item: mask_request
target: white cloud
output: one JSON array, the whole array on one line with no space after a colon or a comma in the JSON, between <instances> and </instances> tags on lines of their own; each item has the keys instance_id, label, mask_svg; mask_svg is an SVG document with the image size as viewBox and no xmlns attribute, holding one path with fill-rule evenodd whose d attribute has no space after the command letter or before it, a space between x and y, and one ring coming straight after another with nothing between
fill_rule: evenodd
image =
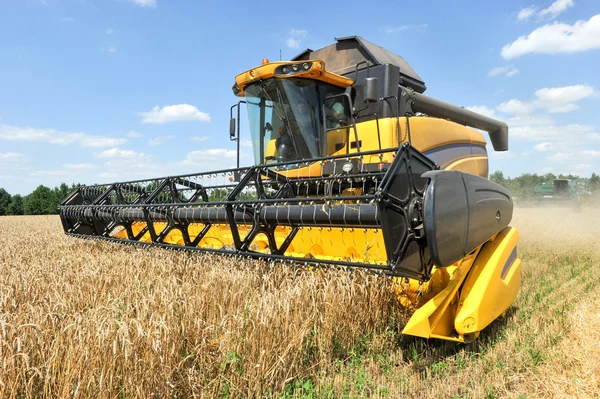
<instances>
[{"instance_id":1,"label":"white cloud","mask_svg":"<svg viewBox=\"0 0 600 399\"><path fill-rule=\"evenodd\" d=\"M509 134L511 142L533 142L531 149L533 153L545 154L544 161L550 163L558 163L573 168L572 165L578 162L582 164L590 163L589 160L595 156L600 156L600 151L590 150L590 148L598 148L593 139L597 136L594 126L574 124L566 125L547 124L537 125L512 126L509 121ZM492 159L492 153L490 153L490 159Z\"/></svg>"},{"instance_id":2,"label":"white cloud","mask_svg":"<svg viewBox=\"0 0 600 399\"><path fill-rule=\"evenodd\" d=\"M248 140L241 140L240 145L243 147L252 147L253 145L252 141L247 139Z\"/></svg>"},{"instance_id":3,"label":"white cloud","mask_svg":"<svg viewBox=\"0 0 600 399\"><path fill-rule=\"evenodd\" d=\"M130 2L135 4L141 7L150 7L155 8L157 5L157 0L129 0Z\"/></svg>"},{"instance_id":4,"label":"white cloud","mask_svg":"<svg viewBox=\"0 0 600 399\"><path fill-rule=\"evenodd\" d=\"M110 35L114 34L114 30L110 28L106 30L106 34L109 35Z\"/></svg>"},{"instance_id":5,"label":"white cloud","mask_svg":"<svg viewBox=\"0 0 600 399\"><path fill-rule=\"evenodd\" d=\"M115 171L106 171L98 174L98 177L101 178L105 178L114 179L120 176L121 176L119 172Z\"/></svg>"},{"instance_id":6,"label":"white cloud","mask_svg":"<svg viewBox=\"0 0 600 399\"><path fill-rule=\"evenodd\" d=\"M577 171L585 171L593 169L591 164L584 163L586 164L577 164L570 167Z\"/></svg>"},{"instance_id":7,"label":"white cloud","mask_svg":"<svg viewBox=\"0 0 600 399\"><path fill-rule=\"evenodd\" d=\"M117 51L117 48L113 46L113 47L106 48L102 47L100 49L102 52L106 52L113 53Z\"/></svg>"},{"instance_id":8,"label":"white cloud","mask_svg":"<svg viewBox=\"0 0 600 399\"><path fill-rule=\"evenodd\" d=\"M71 17L65 17L61 19L63 20L61 21L66 22L72 22L75 20Z\"/></svg>"},{"instance_id":9,"label":"white cloud","mask_svg":"<svg viewBox=\"0 0 600 399\"><path fill-rule=\"evenodd\" d=\"M558 141L567 142L573 144L577 144L572 138L581 138L586 136L586 134L593 133L595 132L594 126L575 124L561 126L551 125L525 126L509 127L509 133L510 137L518 140L529 141L550 141L554 142Z\"/></svg>"},{"instance_id":10,"label":"white cloud","mask_svg":"<svg viewBox=\"0 0 600 399\"><path fill-rule=\"evenodd\" d=\"M534 146L533 149L536 151L542 152L546 152L553 151L556 147L556 145L552 142L543 142Z\"/></svg>"},{"instance_id":11,"label":"white cloud","mask_svg":"<svg viewBox=\"0 0 600 399\"><path fill-rule=\"evenodd\" d=\"M415 24L413 25L409 25L387 26L383 27L379 30L381 31L388 34L392 34L404 31L418 29L426 29L428 25L426 24Z\"/></svg>"},{"instance_id":12,"label":"white cloud","mask_svg":"<svg viewBox=\"0 0 600 399\"><path fill-rule=\"evenodd\" d=\"M92 164L88 164L82 163L80 164L64 164L63 166L70 169L91 169L95 167L96 166Z\"/></svg>"},{"instance_id":13,"label":"white cloud","mask_svg":"<svg viewBox=\"0 0 600 399\"><path fill-rule=\"evenodd\" d=\"M211 122L210 114L199 111L197 107L187 104L178 104L174 105L165 106L162 108L156 106L149 111L136 114L142 117L141 123L162 124L174 121L194 121Z\"/></svg>"},{"instance_id":14,"label":"white cloud","mask_svg":"<svg viewBox=\"0 0 600 399\"><path fill-rule=\"evenodd\" d=\"M149 169L153 166L143 159L140 162L140 158L147 158L143 154L139 154L142 156L134 157L128 157L114 158L104 163L105 168L112 170L117 170L125 168L129 169L133 168L138 169Z\"/></svg>"},{"instance_id":15,"label":"white cloud","mask_svg":"<svg viewBox=\"0 0 600 399\"><path fill-rule=\"evenodd\" d=\"M554 18L567 9L573 6L574 4L573 0L556 0L548 7L544 9L538 11L538 8L535 6L531 6L520 10L517 16L518 20L526 20L530 18L535 15L541 18L549 17L550 18Z\"/></svg>"},{"instance_id":16,"label":"white cloud","mask_svg":"<svg viewBox=\"0 0 600 399\"><path fill-rule=\"evenodd\" d=\"M292 28L289 32L289 34L285 42L288 48L299 48L301 45L301 38L302 38L306 37L308 32L305 30Z\"/></svg>"},{"instance_id":17,"label":"white cloud","mask_svg":"<svg viewBox=\"0 0 600 399\"><path fill-rule=\"evenodd\" d=\"M146 157L143 153L139 153L132 150L122 150L116 147L111 149L107 150L101 152L96 155L99 158L111 158L132 159L138 159Z\"/></svg>"},{"instance_id":18,"label":"white cloud","mask_svg":"<svg viewBox=\"0 0 600 399\"><path fill-rule=\"evenodd\" d=\"M549 161L554 162L565 162L569 161L578 155L576 153L558 152L556 153L551 155L545 158Z\"/></svg>"},{"instance_id":19,"label":"white cloud","mask_svg":"<svg viewBox=\"0 0 600 399\"><path fill-rule=\"evenodd\" d=\"M306 37L307 33L307 31L302 29L295 29L293 27L290 31L290 35L297 37Z\"/></svg>"},{"instance_id":20,"label":"white cloud","mask_svg":"<svg viewBox=\"0 0 600 399\"><path fill-rule=\"evenodd\" d=\"M486 106L469 106L464 108L472 111L489 117L494 118L496 117L495 110L491 109Z\"/></svg>"},{"instance_id":21,"label":"white cloud","mask_svg":"<svg viewBox=\"0 0 600 399\"><path fill-rule=\"evenodd\" d=\"M548 115L544 114L538 114L536 115L519 115L512 117L507 120L507 124L511 127L519 126L542 125L546 125L553 124L554 120Z\"/></svg>"},{"instance_id":22,"label":"white cloud","mask_svg":"<svg viewBox=\"0 0 600 399\"><path fill-rule=\"evenodd\" d=\"M125 135L130 138L138 138L143 136L143 134L139 132L131 130Z\"/></svg>"},{"instance_id":23,"label":"white cloud","mask_svg":"<svg viewBox=\"0 0 600 399\"><path fill-rule=\"evenodd\" d=\"M286 41L286 43L287 47L292 48L300 48L300 40L293 38L288 38Z\"/></svg>"},{"instance_id":24,"label":"white cloud","mask_svg":"<svg viewBox=\"0 0 600 399\"><path fill-rule=\"evenodd\" d=\"M492 77L497 76L503 75L507 77L511 77L514 76L520 72L519 69L518 69L511 65L507 65L509 66L496 67L489 71L488 76Z\"/></svg>"},{"instance_id":25,"label":"white cloud","mask_svg":"<svg viewBox=\"0 0 600 399\"><path fill-rule=\"evenodd\" d=\"M166 136L157 136L150 140L149 139L148 145L152 146L156 146L160 145L169 140L174 138L176 136L170 135Z\"/></svg>"},{"instance_id":26,"label":"white cloud","mask_svg":"<svg viewBox=\"0 0 600 399\"><path fill-rule=\"evenodd\" d=\"M36 177L53 176L72 176L80 174L78 173L80 172L69 170L40 170L32 172L28 175Z\"/></svg>"},{"instance_id":27,"label":"white cloud","mask_svg":"<svg viewBox=\"0 0 600 399\"><path fill-rule=\"evenodd\" d=\"M544 125L553 124L554 122L551 116L546 114L526 115L517 115L507 118L502 115L498 115L495 110L485 106L475 105L477 106L469 106L464 108L489 117L505 121L510 127L536 125ZM513 105L516 109L518 107L514 102L509 105L503 103L502 109L510 109ZM515 110L519 112L519 109Z\"/></svg>"},{"instance_id":28,"label":"white cloud","mask_svg":"<svg viewBox=\"0 0 600 399\"><path fill-rule=\"evenodd\" d=\"M580 20L571 25L564 23L555 23L542 26L536 29L529 34L521 36L515 41L504 46L501 51L502 57L506 59L513 59L529 53L554 54L559 53L575 53L600 48L600 14L591 17L588 21Z\"/></svg>"},{"instance_id":29,"label":"white cloud","mask_svg":"<svg viewBox=\"0 0 600 399\"><path fill-rule=\"evenodd\" d=\"M540 11L539 13L540 17L549 16L553 18L574 5L573 0L557 0L547 8Z\"/></svg>"},{"instance_id":30,"label":"white cloud","mask_svg":"<svg viewBox=\"0 0 600 399\"><path fill-rule=\"evenodd\" d=\"M538 89L535 93L537 99L531 102L526 102L516 99L512 99L499 105L496 109L500 111L517 115L528 115L537 109L542 109L550 113L564 113L573 111L580 108L575 102L596 94L595 88L588 85L573 85L569 86Z\"/></svg>"},{"instance_id":31,"label":"white cloud","mask_svg":"<svg viewBox=\"0 0 600 399\"><path fill-rule=\"evenodd\" d=\"M38 141L61 145L76 143L84 147L104 147L120 145L128 141L124 138L120 138L106 137L81 133L71 133L61 132L54 129L43 129L28 127L23 127L7 125L0 125L0 140L19 141Z\"/></svg>"},{"instance_id":32,"label":"white cloud","mask_svg":"<svg viewBox=\"0 0 600 399\"><path fill-rule=\"evenodd\" d=\"M507 72L505 76L507 77L511 77L514 76L520 72L519 69L515 68L512 68L511 70Z\"/></svg>"},{"instance_id":33,"label":"white cloud","mask_svg":"<svg viewBox=\"0 0 600 399\"><path fill-rule=\"evenodd\" d=\"M537 8L535 6L531 6L531 7L524 8L520 10L517 16L518 20L527 20L537 12Z\"/></svg>"},{"instance_id":34,"label":"white cloud","mask_svg":"<svg viewBox=\"0 0 600 399\"><path fill-rule=\"evenodd\" d=\"M236 158L237 154L237 150L230 150L219 148L215 149L208 149L192 151L187 155L186 160L195 161L203 161L207 159L232 158L230 159Z\"/></svg>"},{"instance_id":35,"label":"white cloud","mask_svg":"<svg viewBox=\"0 0 600 399\"><path fill-rule=\"evenodd\" d=\"M562 107L566 105L574 106L573 102L592 96L596 92L594 87L587 85L574 85L570 86L547 88L543 88L536 91L535 94L539 101L542 107L548 108L549 111L556 107Z\"/></svg>"},{"instance_id":36,"label":"white cloud","mask_svg":"<svg viewBox=\"0 0 600 399\"><path fill-rule=\"evenodd\" d=\"M510 151L502 151L498 152L496 151L492 151L490 152L489 153L489 157L494 159L499 160L514 158L515 154Z\"/></svg>"},{"instance_id":37,"label":"white cloud","mask_svg":"<svg viewBox=\"0 0 600 399\"><path fill-rule=\"evenodd\" d=\"M578 105L574 104L567 104L563 105L557 105L549 108L547 112L554 113L566 113L574 111L580 108Z\"/></svg>"},{"instance_id":38,"label":"white cloud","mask_svg":"<svg viewBox=\"0 0 600 399\"><path fill-rule=\"evenodd\" d=\"M123 138L111 138L96 136L88 136L80 138L81 145L85 147L106 147L124 144L128 141Z\"/></svg>"},{"instance_id":39,"label":"white cloud","mask_svg":"<svg viewBox=\"0 0 600 399\"><path fill-rule=\"evenodd\" d=\"M123 157L115 157L107 158L97 176L102 181L107 182L116 180L121 181L154 178L171 174L181 174L181 170L169 170L168 164L157 162L150 162L150 157L145 155L136 153L137 154L129 157L125 153Z\"/></svg>"},{"instance_id":40,"label":"white cloud","mask_svg":"<svg viewBox=\"0 0 600 399\"><path fill-rule=\"evenodd\" d=\"M512 99L502 103L495 108L502 112L509 113L517 115L526 115L532 112L532 105L521 101L517 99Z\"/></svg>"},{"instance_id":41,"label":"white cloud","mask_svg":"<svg viewBox=\"0 0 600 399\"><path fill-rule=\"evenodd\" d=\"M212 149L206 149L193 151L189 152L184 160L180 162L180 165L197 167L204 166L209 166L213 169L231 168L236 166L237 152L236 150L231 150L220 148L214 148ZM240 159L245 155L240 152Z\"/></svg>"},{"instance_id":42,"label":"white cloud","mask_svg":"<svg viewBox=\"0 0 600 399\"><path fill-rule=\"evenodd\" d=\"M201 142L205 141L209 139L209 136L195 136L190 138L190 141Z\"/></svg>"},{"instance_id":43,"label":"white cloud","mask_svg":"<svg viewBox=\"0 0 600 399\"><path fill-rule=\"evenodd\" d=\"M28 157L21 153L9 152L5 152L7 153L0 153L0 162L24 162L29 160L29 157Z\"/></svg>"},{"instance_id":44,"label":"white cloud","mask_svg":"<svg viewBox=\"0 0 600 399\"><path fill-rule=\"evenodd\" d=\"M545 88L540 89L535 92L537 99L534 103L537 107L545 108L549 113L564 113L573 111L579 109L579 106L573 102L595 95L596 91L594 87L587 85L574 85L570 86Z\"/></svg>"},{"instance_id":45,"label":"white cloud","mask_svg":"<svg viewBox=\"0 0 600 399\"><path fill-rule=\"evenodd\" d=\"M496 67L489 71L488 76L496 76L505 74L512 67L508 66L504 66L500 67Z\"/></svg>"},{"instance_id":46,"label":"white cloud","mask_svg":"<svg viewBox=\"0 0 600 399\"><path fill-rule=\"evenodd\" d=\"M586 134L585 138L590 140L593 141L599 141L600 143L600 134L594 133L589 133L587 134Z\"/></svg>"}]
</instances>

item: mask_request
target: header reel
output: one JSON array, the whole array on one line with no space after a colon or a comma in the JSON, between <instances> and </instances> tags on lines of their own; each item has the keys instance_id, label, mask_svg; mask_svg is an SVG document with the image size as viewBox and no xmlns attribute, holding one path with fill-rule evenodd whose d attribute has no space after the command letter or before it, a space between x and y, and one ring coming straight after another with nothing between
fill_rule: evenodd
<instances>
[{"instance_id":1,"label":"header reel","mask_svg":"<svg viewBox=\"0 0 600 399\"><path fill-rule=\"evenodd\" d=\"M441 267L453 264L507 226L512 216L512 202L506 189L486 179L460 172L437 170L438 166L408 143L397 148L306 160L294 164L300 166L318 164L330 174L313 173L308 177L294 177L276 171L291 162L148 180L81 187L61 203L59 210L65 234L183 249L299 262L311 265L332 265L364 268L392 276L405 277L427 281L434 264ZM374 169L368 159L380 158L392 152L395 158L387 169ZM240 176L239 182L235 182L233 176ZM353 168L343 166L352 162Z\"/></svg>"}]
</instances>

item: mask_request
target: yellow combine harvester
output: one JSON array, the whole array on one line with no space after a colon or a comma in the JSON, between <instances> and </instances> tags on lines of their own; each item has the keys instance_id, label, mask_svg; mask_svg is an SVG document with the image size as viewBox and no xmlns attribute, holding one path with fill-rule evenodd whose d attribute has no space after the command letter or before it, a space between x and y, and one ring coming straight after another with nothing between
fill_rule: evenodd
<instances>
[{"instance_id":1,"label":"yellow combine harvester","mask_svg":"<svg viewBox=\"0 0 600 399\"><path fill-rule=\"evenodd\" d=\"M488 161L485 137L474 128L488 132L495 151L508 150L508 129L504 123L424 95L425 84L404 59L358 37L336 38L336 43L315 51L309 49L288 62L270 62L265 58L262 64L236 76L232 92L243 99L231 108L231 139L238 142L238 167L234 169L145 180L81 187L65 199L59 208L65 232L69 235L225 254L299 262L307 265L357 267L394 277L401 302L415 310L402 333L423 337L465 342L477 338L479 332L504 313L514 301L520 286L520 262L516 249L519 238L517 230L509 226L514 211L510 192L488 179ZM242 102L247 107L255 164L250 167L239 167L239 115Z\"/></svg>"}]
</instances>

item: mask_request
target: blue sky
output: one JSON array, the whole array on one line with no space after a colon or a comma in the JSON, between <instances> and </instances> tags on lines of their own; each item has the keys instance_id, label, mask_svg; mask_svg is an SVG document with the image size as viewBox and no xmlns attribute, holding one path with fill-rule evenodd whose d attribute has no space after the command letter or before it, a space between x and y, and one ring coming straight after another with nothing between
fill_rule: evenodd
<instances>
[{"instance_id":1,"label":"blue sky","mask_svg":"<svg viewBox=\"0 0 600 399\"><path fill-rule=\"evenodd\" d=\"M0 185L12 194L27 194L40 184L52 187L63 182L98 183L203 171L235 165L235 143L228 140L229 108L238 100L231 91L235 75L260 64L262 58L290 59L308 47L315 49L334 43L334 37L357 35L404 57L426 82L428 95L505 120L510 125L510 151L490 154L490 171L500 170L512 177L525 173L574 173L587 177L593 172L600 173L600 3L596 0L423 1L416 3L394 1L330 2L304 0L300 2L244 1L207 2L186 0L1 0L0 5ZM243 129L243 164L252 162L247 129Z\"/></svg>"}]
</instances>

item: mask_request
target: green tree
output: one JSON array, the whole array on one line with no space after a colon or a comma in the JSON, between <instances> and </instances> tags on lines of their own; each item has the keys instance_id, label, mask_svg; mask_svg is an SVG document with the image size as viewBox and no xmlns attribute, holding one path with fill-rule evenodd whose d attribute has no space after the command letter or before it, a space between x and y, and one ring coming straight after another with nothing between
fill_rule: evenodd
<instances>
[{"instance_id":1,"label":"green tree","mask_svg":"<svg viewBox=\"0 0 600 399\"><path fill-rule=\"evenodd\" d=\"M504 186L506 182L505 183L505 178L503 172L501 171L497 171L490 175L490 180L494 181L496 183Z\"/></svg>"},{"instance_id":2,"label":"green tree","mask_svg":"<svg viewBox=\"0 0 600 399\"><path fill-rule=\"evenodd\" d=\"M23 215L24 213L23 203L23 199L21 195L17 194L13 196L12 197L11 201L8 207L8 214L13 215Z\"/></svg>"},{"instance_id":3,"label":"green tree","mask_svg":"<svg viewBox=\"0 0 600 399\"><path fill-rule=\"evenodd\" d=\"M209 202L214 202L225 201L231 190L232 189L219 188L218 188L211 190L209 193Z\"/></svg>"},{"instance_id":4,"label":"green tree","mask_svg":"<svg viewBox=\"0 0 600 399\"><path fill-rule=\"evenodd\" d=\"M73 191L67 184L63 183L58 187L55 187L53 191L54 196L53 194L54 199L53 204L53 208L55 209L53 213L57 213L56 207Z\"/></svg>"},{"instance_id":5,"label":"green tree","mask_svg":"<svg viewBox=\"0 0 600 399\"><path fill-rule=\"evenodd\" d=\"M547 173L544 177L545 180L548 181L552 181L556 179L557 179L556 175L552 173Z\"/></svg>"},{"instance_id":6,"label":"green tree","mask_svg":"<svg viewBox=\"0 0 600 399\"><path fill-rule=\"evenodd\" d=\"M25 215L33 215L52 214L57 212L56 207L56 201L54 193L50 188L40 185L30 194L25 197L23 203Z\"/></svg>"},{"instance_id":7,"label":"green tree","mask_svg":"<svg viewBox=\"0 0 600 399\"><path fill-rule=\"evenodd\" d=\"M593 172L587 183L587 188L590 192L595 193L600 192L600 175L598 175L594 173Z\"/></svg>"},{"instance_id":8,"label":"green tree","mask_svg":"<svg viewBox=\"0 0 600 399\"><path fill-rule=\"evenodd\" d=\"M0 188L0 216L9 214L8 213L8 207L10 203L11 199L11 196L7 191L2 188Z\"/></svg>"}]
</instances>

